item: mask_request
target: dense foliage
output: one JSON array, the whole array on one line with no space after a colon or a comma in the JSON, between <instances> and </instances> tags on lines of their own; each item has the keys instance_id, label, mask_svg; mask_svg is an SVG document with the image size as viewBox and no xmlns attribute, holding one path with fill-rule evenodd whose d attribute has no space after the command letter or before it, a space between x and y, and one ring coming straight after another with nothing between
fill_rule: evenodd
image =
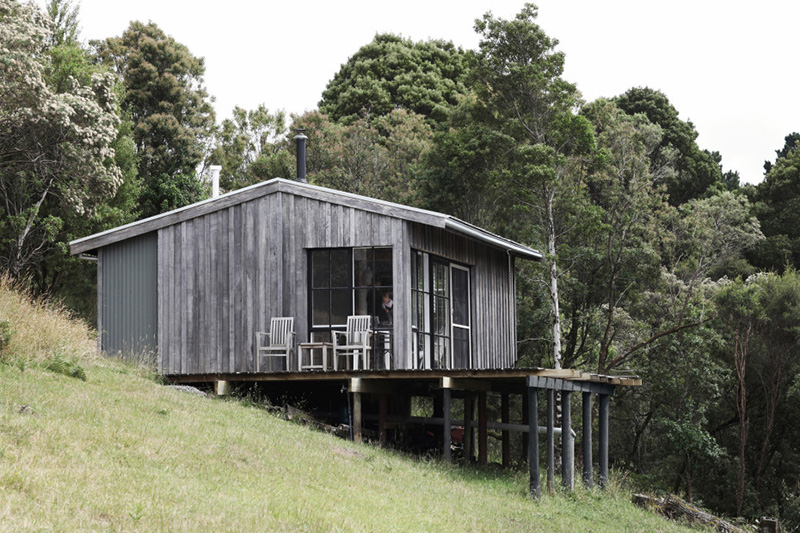
<instances>
[{"instance_id":1,"label":"dense foliage","mask_svg":"<svg viewBox=\"0 0 800 533\"><path fill-rule=\"evenodd\" d=\"M432 121L442 120L446 116L447 108L456 103L458 96L464 92L463 78L467 69L467 54L449 42L437 40L415 42L392 34L378 34L370 44L364 46L348 60L334 76L323 93L319 106L320 111L330 116L334 121L348 123L365 116L383 116L395 109L404 109L424 116Z\"/></svg>"},{"instance_id":2,"label":"dense foliage","mask_svg":"<svg viewBox=\"0 0 800 533\"><path fill-rule=\"evenodd\" d=\"M71 43L54 47L50 20L33 6L3 0L0 4L0 69L4 73L0 77L0 266L14 276L33 274L49 255L56 253L73 229L68 225L82 218L91 218L105 201L114 196L122 181L122 175L115 162L114 144L120 124L112 74L100 71L79 70L65 65ZM80 60L80 51L73 54Z\"/></svg>"},{"instance_id":3,"label":"dense foliage","mask_svg":"<svg viewBox=\"0 0 800 533\"><path fill-rule=\"evenodd\" d=\"M167 35L154 23L145 24L134 21L121 37L113 37L95 44L97 59L111 68L122 78L125 88L123 107L130 113L138 157L138 171L143 183L141 200L142 216L150 216L200 200L203 196L201 183L197 176L197 167L203 160L205 147L214 129L214 111L202 83L205 70L203 59L192 56L187 48Z\"/></svg>"},{"instance_id":4,"label":"dense foliage","mask_svg":"<svg viewBox=\"0 0 800 533\"><path fill-rule=\"evenodd\" d=\"M48 16L29 4L0 0L0 242L0 268L17 277L29 277L41 291L57 295L86 316L90 315L92 265L66 258L65 244L70 239L199 200L204 194L197 168L219 163L224 192L294 172L293 130L303 129L309 138L308 179L313 183L448 213L545 251L544 264L518 263L518 320L520 365L552 366L642 376L644 387L623 390L615 400L611 457L648 490L680 492L723 513L752 517L775 513L791 527L800 526L800 478L796 398L800 392L800 230L794 215L800 210L800 153L797 132L787 135L758 186L742 185L737 172L721 170L722 155L697 147L697 132L660 91L636 86L616 97L584 103L576 85L563 78L565 56L537 23L538 8L528 4L510 21L487 14L474 25L482 40L475 51L463 51L444 41L417 42L384 33L357 51L330 81L317 110L289 118L280 110L236 108L218 127L202 81L204 63L154 24L132 23L124 33L87 47L78 42L77 11L68 0L50 0Z\"/></svg>"}]
</instances>

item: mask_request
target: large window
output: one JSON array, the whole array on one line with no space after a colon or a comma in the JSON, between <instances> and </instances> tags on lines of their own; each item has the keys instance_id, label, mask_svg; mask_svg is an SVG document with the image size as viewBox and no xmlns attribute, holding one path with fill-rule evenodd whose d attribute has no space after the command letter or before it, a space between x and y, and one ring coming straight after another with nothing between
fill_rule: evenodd
<instances>
[{"instance_id":1,"label":"large window","mask_svg":"<svg viewBox=\"0 0 800 533\"><path fill-rule=\"evenodd\" d=\"M471 365L469 281L469 270L463 266L457 265L423 252L413 251L412 256L412 340L415 357L413 363L415 368L430 369L469 368Z\"/></svg>"},{"instance_id":2,"label":"large window","mask_svg":"<svg viewBox=\"0 0 800 533\"><path fill-rule=\"evenodd\" d=\"M369 315L373 317L373 327L379 329L391 329L393 324L393 287L392 248L376 247L368 248L343 248L311 250L309 256L311 279L310 287L311 331L313 341L330 341L330 331L336 329L345 329L348 315Z\"/></svg>"}]
</instances>

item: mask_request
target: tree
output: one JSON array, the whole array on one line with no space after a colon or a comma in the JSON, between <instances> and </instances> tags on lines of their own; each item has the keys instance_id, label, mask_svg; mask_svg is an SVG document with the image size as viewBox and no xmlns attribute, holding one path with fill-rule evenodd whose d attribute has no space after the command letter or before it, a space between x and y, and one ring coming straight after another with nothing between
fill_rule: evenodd
<instances>
[{"instance_id":1,"label":"tree","mask_svg":"<svg viewBox=\"0 0 800 533\"><path fill-rule=\"evenodd\" d=\"M800 143L800 133L794 132L784 137L784 145L780 150L776 150L776 161L787 156L792 152L795 151ZM765 175L769 173L772 168L773 163L769 161L764 162Z\"/></svg>"},{"instance_id":2,"label":"tree","mask_svg":"<svg viewBox=\"0 0 800 533\"><path fill-rule=\"evenodd\" d=\"M0 265L16 277L27 273L57 246L57 236L63 227L63 212L75 216L92 214L102 202L116 193L121 181L120 169L114 164L114 147L119 121L114 91L114 76L108 73L92 72L88 85L71 78L67 92L57 93L47 85L46 74L50 65L48 43L50 39L49 20L35 6L0 0L0 39L4 44L0 54L3 75L0 79L0 227Z\"/></svg>"},{"instance_id":3,"label":"tree","mask_svg":"<svg viewBox=\"0 0 800 533\"><path fill-rule=\"evenodd\" d=\"M49 44L53 47L61 45L77 44L80 32L78 23L79 11L79 4L73 4L71 0L50 0L47 5L47 12L52 22L52 31L49 40Z\"/></svg>"},{"instance_id":4,"label":"tree","mask_svg":"<svg viewBox=\"0 0 800 533\"><path fill-rule=\"evenodd\" d=\"M800 265L800 227L797 223L797 214L800 207L800 150L787 148L777 153L785 152L770 169L765 178L755 189L755 211L767 238L751 256L753 263L760 268L781 271L788 265Z\"/></svg>"},{"instance_id":5,"label":"tree","mask_svg":"<svg viewBox=\"0 0 800 533\"><path fill-rule=\"evenodd\" d=\"M348 125L333 123L327 116L315 111L294 119L293 127L302 127L309 137L307 168L309 180L316 184L390 201L413 205L417 204L417 185L420 162L429 147L432 131L422 116L398 108L387 115L369 120L362 118Z\"/></svg>"},{"instance_id":6,"label":"tree","mask_svg":"<svg viewBox=\"0 0 800 533\"><path fill-rule=\"evenodd\" d=\"M202 198L202 187L196 175L196 169L203 159L203 148L212 134L214 125L214 112L206 92L202 85L205 68L203 59L192 56L186 47L167 35L154 23L133 22L121 36L94 43L99 58L121 76L126 88L123 106L129 113L134 124L133 135L137 147L139 176L143 179L142 216L149 216L197 201Z\"/></svg>"},{"instance_id":7,"label":"tree","mask_svg":"<svg viewBox=\"0 0 800 533\"><path fill-rule=\"evenodd\" d=\"M571 277L578 280L567 293L569 324L566 361L596 361L598 372L605 373L614 365L616 350L638 336L629 329L633 321L628 313L643 291L653 288L653 281L659 277L660 256L657 251L670 210L661 184L665 176L673 172L669 160L661 167L653 167L650 157L661 143L662 129L640 114L632 116L624 113L611 101L601 99L586 106L581 112L594 126L598 148L587 170L586 178L590 199L598 220L593 232L572 243L573 250L579 257ZM598 323L600 329L593 335L588 331Z\"/></svg>"},{"instance_id":8,"label":"tree","mask_svg":"<svg viewBox=\"0 0 800 533\"><path fill-rule=\"evenodd\" d=\"M787 410L785 404L791 402L792 388L797 382L798 358L800 346L800 275L792 268L781 274L761 274L730 283L719 292L716 302L721 320L719 329L726 335L724 358L733 363L736 378L736 418L739 427L737 449L739 460L736 501L736 512L741 515L745 511L746 481L751 481L756 502L747 503L752 512L759 512L783 498L784 486L795 483L800 472L782 457L787 455L787 447L775 439L793 438L786 425L793 425L785 416L781 422L781 413ZM770 469L775 461L780 461L777 468ZM758 417L751 417L749 413L758 413Z\"/></svg>"},{"instance_id":9,"label":"tree","mask_svg":"<svg viewBox=\"0 0 800 533\"><path fill-rule=\"evenodd\" d=\"M223 121L215 136L215 144L210 159L211 163L221 165L220 184L222 189L230 191L276 176L290 177L289 154L287 150L287 131L286 118L283 111L271 113L263 104L256 109L248 111L236 106L232 118Z\"/></svg>"},{"instance_id":10,"label":"tree","mask_svg":"<svg viewBox=\"0 0 800 533\"><path fill-rule=\"evenodd\" d=\"M494 128L487 118L485 105L473 95L468 95L450 111L446 125L435 132L432 141L432 147L425 158L420 197L425 208L447 213L481 227L504 234L510 234L509 221L511 217L508 207L514 205L513 195L501 178L503 169L510 164L509 157L515 144L513 138Z\"/></svg>"},{"instance_id":11,"label":"tree","mask_svg":"<svg viewBox=\"0 0 800 533\"><path fill-rule=\"evenodd\" d=\"M505 170L504 178L516 196L518 205L530 218L526 238L539 231L546 246L547 283L551 310L554 367L560 368L562 363L561 312L559 308L559 279L563 273L559 267L558 243L577 219L574 215L586 201L580 176L581 156L591 151L594 141L589 121L573 112L580 102L580 95L575 85L563 80L564 54L556 51L557 40L549 38L535 22L538 14L536 6L527 3L513 20L496 19L489 13L476 22L475 29L482 36L471 74L477 96L484 102L494 118L494 128L512 137L515 141L510 165Z\"/></svg>"},{"instance_id":12,"label":"tree","mask_svg":"<svg viewBox=\"0 0 800 533\"><path fill-rule=\"evenodd\" d=\"M319 103L319 110L336 122L351 123L362 118L383 116L398 108L419 114L432 121L440 121L445 117L446 108L455 104L459 95L464 93L464 76L467 70L467 54L449 42L438 40L415 42L392 34L377 34L372 42L362 47L345 63L328 84Z\"/></svg>"},{"instance_id":13,"label":"tree","mask_svg":"<svg viewBox=\"0 0 800 533\"><path fill-rule=\"evenodd\" d=\"M699 149L695 141L698 135L691 121L684 122L678 118L678 112L670 103L666 96L659 91L640 87L631 89L613 100L622 110L631 115L642 113L653 123L661 127L664 133L660 147L651 155L654 167L663 166L665 159L675 159L675 167L677 172L666 180L667 190L672 205L679 205L691 199L701 197L711 188L721 181L721 171L710 152Z\"/></svg>"}]
</instances>

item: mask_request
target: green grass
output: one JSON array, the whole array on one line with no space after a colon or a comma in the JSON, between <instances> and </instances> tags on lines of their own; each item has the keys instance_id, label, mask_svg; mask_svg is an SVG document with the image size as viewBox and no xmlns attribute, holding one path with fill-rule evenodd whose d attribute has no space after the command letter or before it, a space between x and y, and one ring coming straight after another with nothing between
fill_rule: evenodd
<instances>
[{"instance_id":1,"label":"green grass","mask_svg":"<svg viewBox=\"0 0 800 533\"><path fill-rule=\"evenodd\" d=\"M676 531L685 530L629 503L630 493L619 488L546 496L536 503L528 497L525 473L444 465L436 460L418 460L367 445L357 445L276 417L251 402L200 397L160 385L151 373L136 366L41 344L38 355L25 355L25 343L17 336L14 357L5 356L0 363L0 531L57 530L179 531L183 530L398 531ZM73 357L84 373L85 381L48 369L47 360ZM12 317L17 332L29 329L21 317ZM0 283L0 313L4 309Z\"/></svg>"}]
</instances>

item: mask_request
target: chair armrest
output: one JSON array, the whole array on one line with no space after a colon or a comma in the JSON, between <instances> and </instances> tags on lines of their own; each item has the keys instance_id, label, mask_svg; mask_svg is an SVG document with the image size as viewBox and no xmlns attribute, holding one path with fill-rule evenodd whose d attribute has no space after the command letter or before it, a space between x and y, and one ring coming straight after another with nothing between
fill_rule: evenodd
<instances>
[{"instance_id":1,"label":"chair armrest","mask_svg":"<svg viewBox=\"0 0 800 533\"><path fill-rule=\"evenodd\" d=\"M258 348L269 346L269 343L265 346L262 343L262 337L266 337L266 339L269 339L271 333L267 332L256 332L257 338L257 348Z\"/></svg>"},{"instance_id":2,"label":"chair armrest","mask_svg":"<svg viewBox=\"0 0 800 533\"><path fill-rule=\"evenodd\" d=\"M331 339L334 349L334 350L340 345L339 336L344 336L344 341L343 345L347 345L347 333L340 331L332 330L331 332L332 334Z\"/></svg>"},{"instance_id":3,"label":"chair armrest","mask_svg":"<svg viewBox=\"0 0 800 533\"><path fill-rule=\"evenodd\" d=\"M369 350L371 347L371 339L373 332L371 329L361 332L361 344L365 350Z\"/></svg>"}]
</instances>

